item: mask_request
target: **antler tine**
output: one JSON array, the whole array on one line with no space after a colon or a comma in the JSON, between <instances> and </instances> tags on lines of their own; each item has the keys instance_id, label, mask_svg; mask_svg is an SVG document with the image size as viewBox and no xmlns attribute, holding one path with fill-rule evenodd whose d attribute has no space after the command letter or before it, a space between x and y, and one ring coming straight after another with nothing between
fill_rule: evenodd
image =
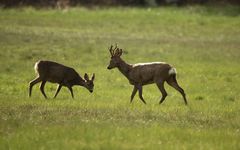
<instances>
[{"instance_id":1,"label":"antler tine","mask_svg":"<svg viewBox=\"0 0 240 150\"><path fill-rule=\"evenodd\" d=\"M121 56L123 52L122 49L120 49L119 56Z\"/></svg>"},{"instance_id":2,"label":"antler tine","mask_svg":"<svg viewBox=\"0 0 240 150\"><path fill-rule=\"evenodd\" d=\"M117 48L117 43L115 43L115 47L114 50L118 49Z\"/></svg>"},{"instance_id":3,"label":"antler tine","mask_svg":"<svg viewBox=\"0 0 240 150\"><path fill-rule=\"evenodd\" d=\"M118 47L116 54L114 55L121 56L122 54L122 49L119 49Z\"/></svg>"},{"instance_id":4,"label":"antler tine","mask_svg":"<svg viewBox=\"0 0 240 150\"><path fill-rule=\"evenodd\" d=\"M114 54L112 49L113 47L113 45L111 45L109 49L111 56L113 56L113 54Z\"/></svg>"},{"instance_id":5,"label":"antler tine","mask_svg":"<svg viewBox=\"0 0 240 150\"><path fill-rule=\"evenodd\" d=\"M112 56L116 55L116 50L118 49L117 46L117 42L115 45L115 48L111 50L112 52ZM113 47L112 45L111 49Z\"/></svg>"},{"instance_id":6,"label":"antler tine","mask_svg":"<svg viewBox=\"0 0 240 150\"><path fill-rule=\"evenodd\" d=\"M117 48L118 50L117 43L115 43L115 47L113 51L114 51L114 55L116 55L117 51L116 53Z\"/></svg>"},{"instance_id":7,"label":"antler tine","mask_svg":"<svg viewBox=\"0 0 240 150\"><path fill-rule=\"evenodd\" d=\"M115 52L115 56L119 56L119 52L120 52L118 47Z\"/></svg>"}]
</instances>

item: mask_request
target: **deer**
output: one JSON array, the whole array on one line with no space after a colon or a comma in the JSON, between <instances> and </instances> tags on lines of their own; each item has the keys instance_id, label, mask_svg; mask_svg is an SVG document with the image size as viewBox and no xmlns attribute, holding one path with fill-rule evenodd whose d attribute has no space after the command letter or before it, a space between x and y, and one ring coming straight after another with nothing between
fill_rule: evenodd
<instances>
[{"instance_id":1,"label":"deer","mask_svg":"<svg viewBox=\"0 0 240 150\"><path fill-rule=\"evenodd\" d=\"M167 93L164 87L164 83L166 82L172 87L178 91L182 96L186 105L187 105L187 101L185 92L184 91L179 85L176 79L176 68L172 67L171 65L164 62L155 62L145 63L129 64L122 59L121 57L123 53L123 50L117 47L117 43L114 49L112 44L109 49L111 56L110 62L107 68L108 69L118 68L119 71L128 79L130 84L133 85L133 89L130 100L131 104L138 90L140 100L145 104L146 104L146 102L143 97L142 94L143 90L143 86L146 85L155 83L160 91L162 95L161 100L160 98L159 104L160 104L164 101L167 96Z\"/></svg>"},{"instance_id":2,"label":"deer","mask_svg":"<svg viewBox=\"0 0 240 150\"><path fill-rule=\"evenodd\" d=\"M37 77L29 83L29 97L31 97L32 89L33 86L38 83L41 82L40 89L41 92L46 99L47 99L47 97L44 91L44 87L47 81L48 82L53 83L57 83L58 85L54 98L56 98L59 92L63 86L67 87L71 93L72 98L74 98L73 90L72 87L76 85L85 87L87 89L92 93L94 88L94 83L93 83L95 76L95 74L93 74L90 80L89 77L87 73L85 73L84 78L84 80L73 68L57 63L58 62L40 60L36 62L34 68L37 75Z\"/></svg>"}]
</instances>

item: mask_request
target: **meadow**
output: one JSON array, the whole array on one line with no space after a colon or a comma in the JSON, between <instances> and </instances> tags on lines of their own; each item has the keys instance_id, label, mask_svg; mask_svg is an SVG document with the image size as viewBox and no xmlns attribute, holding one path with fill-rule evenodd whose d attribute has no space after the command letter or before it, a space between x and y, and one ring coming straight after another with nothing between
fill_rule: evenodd
<instances>
[{"instance_id":1,"label":"meadow","mask_svg":"<svg viewBox=\"0 0 240 150\"><path fill-rule=\"evenodd\" d=\"M0 149L25 149L120 149L142 149L146 150L153 149L213 149L221 150L230 149L240 149L240 85L240 12L238 6L216 7L192 6L178 8L174 7L144 8L71 8L67 10L23 8L7 9L0 9ZM116 43L124 50L123 59L129 63L161 61L168 62L177 68L177 78L180 85L185 89L189 105L185 106L181 95L175 90L165 84L168 96L162 105L158 104L161 94L155 84L143 86L143 95L147 103L145 106L136 95L131 105L130 98L132 87L128 81L117 69L107 70L110 57L108 49L110 45ZM45 100L37 85L33 88L32 97L28 99L28 83L36 76L33 67L37 60L53 60L75 68L82 77L84 73L95 73L95 88L92 94L82 87L73 87L75 98L73 100L67 88L63 88L56 99L52 99L57 86L56 84L47 83L45 89L49 99Z\"/></svg>"}]
</instances>

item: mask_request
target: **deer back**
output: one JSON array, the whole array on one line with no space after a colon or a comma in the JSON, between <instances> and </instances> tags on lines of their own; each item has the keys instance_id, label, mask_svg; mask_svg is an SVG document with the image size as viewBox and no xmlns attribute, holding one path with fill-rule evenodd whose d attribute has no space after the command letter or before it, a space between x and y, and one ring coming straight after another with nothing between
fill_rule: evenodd
<instances>
[{"instance_id":1,"label":"deer back","mask_svg":"<svg viewBox=\"0 0 240 150\"><path fill-rule=\"evenodd\" d=\"M72 81L78 80L79 75L78 74L74 69L63 65L55 62L49 61L38 61L35 65L35 69L41 79L47 81L54 83L62 83L64 81Z\"/></svg>"},{"instance_id":2,"label":"deer back","mask_svg":"<svg viewBox=\"0 0 240 150\"><path fill-rule=\"evenodd\" d=\"M134 81L135 82L140 83L144 85L145 84L149 84L155 82L155 80L161 79L164 80L169 77L168 71L169 71L171 67L170 65L163 62L153 62L151 63L142 63L133 65L133 67L129 75L130 75L130 79Z\"/></svg>"}]
</instances>

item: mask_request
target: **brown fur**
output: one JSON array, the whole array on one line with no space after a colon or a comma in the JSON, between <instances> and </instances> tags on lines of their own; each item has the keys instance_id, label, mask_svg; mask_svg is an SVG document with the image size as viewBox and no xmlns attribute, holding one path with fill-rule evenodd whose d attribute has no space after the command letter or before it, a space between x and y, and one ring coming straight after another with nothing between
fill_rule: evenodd
<instances>
[{"instance_id":1,"label":"brown fur","mask_svg":"<svg viewBox=\"0 0 240 150\"><path fill-rule=\"evenodd\" d=\"M122 74L128 79L130 84L134 85L134 87L132 93L130 103L133 99L137 91L139 92L139 96L143 103L147 104L142 96L142 86L149 84L155 83L158 87L162 94L162 97L159 103L162 103L165 99L167 95L167 93L164 87L164 83L166 80L168 84L177 90L182 94L185 103L187 106L187 101L184 90L178 85L176 78L176 73L175 68L168 64L163 62L156 62L150 63L136 64L132 65L127 63L120 57L122 54L122 49L117 48L117 45L113 50L113 46L110 47L111 58L110 63L108 67L108 69L112 69L116 67L117 67Z\"/></svg>"},{"instance_id":2,"label":"brown fur","mask_svg":"<svg viewBox=\"0 0 240 150\"><path fill-rule=\"evenodd\" d=\"M42 82L40 88L41 91L45 98L47 98L47 97L44 91L44 87L46 82L57 83L59 84L54 97L55 99L61 88L62 86L66 86L70 91L73 99L73 97L74 97L72 88L75 84L76 85L82 86L86 88L91 92L93 92L93 88L94 86L93 82L95 75L93 74L92 78L90 81L88 76L85 72L85 77L84 75L85 80L82 78L81 77L73 68L65 66L61 64L55 62L49 61L45 61L39 60L41 61L36 62L34 67L36 72L38 75L36 78L29 83L29 97L31 97L31 95L32 87L36 84L40 82Z\"/></svg>"}]
</instances>

